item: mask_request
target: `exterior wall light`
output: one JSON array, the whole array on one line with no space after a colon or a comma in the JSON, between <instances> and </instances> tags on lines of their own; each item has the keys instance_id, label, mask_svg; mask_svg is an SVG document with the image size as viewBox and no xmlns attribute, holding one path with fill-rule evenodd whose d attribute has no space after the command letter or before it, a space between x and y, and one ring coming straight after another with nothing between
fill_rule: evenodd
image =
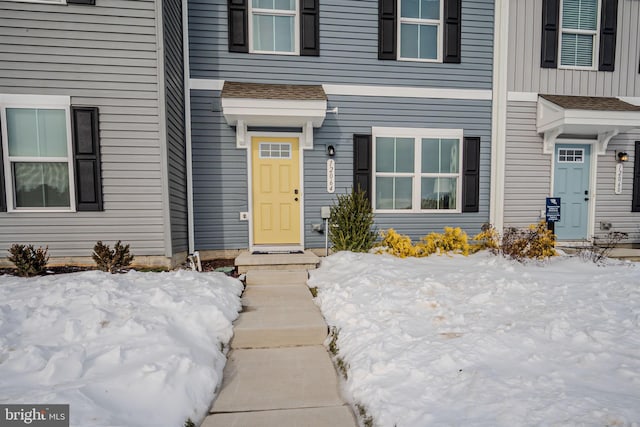
<instances>
[{"instance_id":1,"label":"exterior wall light","mask_svg":"<svg viewBox=\"0 0 640 427\"><path fill-rule=\"evenodd\" d=\"M333 145L329 145L327 148L327 154L329 157L333 157L335 154L335 147Z\"/></svg>"},{"instance_id":2,"label":"exterior wall light","mask_svg":"<svg viewBox=\"0 0 640 427\"><path fill-rule=\"evenodd\" d=\"M620 162L625 162L629 160L629 157L627 153L625 152L618 152L617 155L617 160Z\"/></svg>"}]
</instances>

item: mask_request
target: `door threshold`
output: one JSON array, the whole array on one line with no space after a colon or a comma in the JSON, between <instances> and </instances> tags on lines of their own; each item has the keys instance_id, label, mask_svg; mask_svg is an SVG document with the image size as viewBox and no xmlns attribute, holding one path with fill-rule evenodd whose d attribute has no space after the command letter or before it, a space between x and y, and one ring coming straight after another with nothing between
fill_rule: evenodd
<instances>
[{"instance_id":1,"label":"door threshold","mask_svg":"<svg viewBox=\"0 0 640 427\"><path fill-rule=\"evenodd\" d=\"M261 254L300 254L304 253L304 248L300 245L275 245L271 246L267 245L261 245L250 248L250 253L258 255Z\"/></svg>"}]
</instances>

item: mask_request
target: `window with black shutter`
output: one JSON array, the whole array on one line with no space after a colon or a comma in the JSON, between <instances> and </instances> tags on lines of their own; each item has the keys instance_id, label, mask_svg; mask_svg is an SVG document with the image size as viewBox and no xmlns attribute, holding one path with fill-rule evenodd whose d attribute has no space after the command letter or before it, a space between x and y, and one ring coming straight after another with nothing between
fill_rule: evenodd
<instances>
[{"instance_id":1,"label":"window with black shutter","mask_svg":"<svg viewBox=\"0 0 640 427\"><path fill-rule=\"evenodd\" d=\"M378 58L382 60L393 60L398 59L405 60L442 62L447 63L461 63L461 27L462 15L461 0L435 0L424 2L413 2L406 0L379 0L378 45Z\"/></svg>"},{"instance_id":2,"label":"window with black shutter","mask_svg":"<svg viewBox=\"0 0 640 427\"><path fill-rule=\"evenodd\" d=\"M640 141L635 141L635 147L634 156L635 156L633 176L633 187L632 208L632 212L640 212Z\"/></svg>"},{"instance_id":3,"label":"window with black shutter","mask_svg":"<svg viewBox=\"0 0 640 427\"><path fill-rule=\"evenodd\" d=\"M248 0L228 0L228 47L230 52L248 53L285 54L298 53L302 56L319 56L320 48L319 28L320 20L319 0L294 0L275 2ZM296 17L300 13L299 25L295 27ZM249 1L253 2L249 8Z\"/></svg>"},{"instance_id":4,"label":"window with black shutter","mask_svg":"<svg viewBox=\"0 0 640 427\"><path fill-rule=\"evenodd\" d=\"M371 201L371 173L372 145L371 143L372 139L371 135L354 134L353 139L353 145L354 153L353 157L354 161L353 168L353 185L354 189L360 189L365 192L366 197Z\"/></svg>"},{"instance_id":5,"label":"window with black shutter","mask_svg":"<svg viewBox=\"0 0 640 427\"><path fill-rule=\"evenodd\" d=\"M95 107L71 107L72 122L73 150L76 193L76 211L99 211L103 210L99 132L99 110Z\"/></svg>"},{"instance_id":6,"label":"window with black shutter","mask_svg":"<svg viewBox=\"0 0 640 427\"><path fill-rule=\"evenodd\" d=\"M480 153L480 137L464 137L463 157L462 206L462 212L477 212L479 211Z\"/></svg>"},{"instance_id":7,"label":"window with black shutter","mask_svg":"<svg viewBox=\"0 0 640 427\"><path fill-rule=\"evenodd\" d=\"M601 0L601 4L596 0L543 0L542 14L541 67L545 68L594 69L601 71L614 71L617 27L618 0Z\"/></svg>"}]
</instances>

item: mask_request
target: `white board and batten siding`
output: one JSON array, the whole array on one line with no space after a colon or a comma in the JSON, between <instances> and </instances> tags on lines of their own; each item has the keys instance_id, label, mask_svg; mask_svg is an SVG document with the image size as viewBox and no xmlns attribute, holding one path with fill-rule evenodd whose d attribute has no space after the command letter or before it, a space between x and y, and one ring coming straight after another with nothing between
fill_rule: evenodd
<instances>
[{"instance_id":1,"label":"white board and batten siding","mask_svg":"<svg viewBox=\"0 0 640 427\"><path fill-rule=\"evenodd\" d=\"M111 242L120 239L131 244L133 254L141 255L170 255L170 246L167 242L163 182L162 150L160 144L159 104L156 3L151 0L99 0L96 6L60 5L6 1L0 1L0 94L70 95L72 105L99 106L104 212L48 213L0 213L0 252L5 251L14 241L48 246L51 256L89 256L96 240Z\"/></svg>"}]
</instances>

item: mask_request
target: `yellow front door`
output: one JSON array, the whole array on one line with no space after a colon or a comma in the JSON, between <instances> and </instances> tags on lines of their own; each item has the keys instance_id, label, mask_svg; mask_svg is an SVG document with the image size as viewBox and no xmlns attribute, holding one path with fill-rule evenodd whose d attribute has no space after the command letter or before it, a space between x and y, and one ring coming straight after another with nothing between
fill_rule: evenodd
<instances>
[{"instance_id":1,"label":"yellow front door","mask_svg":"<svg viewBox=\"0 0 640 427\"><path fill-rule=\"evenodd\" d=\"M300 235L300 188L298 138L286 137L252 137L252 170L253 204L253 245L297 245L301 244Z\"/></svg>"}]
</instances>

